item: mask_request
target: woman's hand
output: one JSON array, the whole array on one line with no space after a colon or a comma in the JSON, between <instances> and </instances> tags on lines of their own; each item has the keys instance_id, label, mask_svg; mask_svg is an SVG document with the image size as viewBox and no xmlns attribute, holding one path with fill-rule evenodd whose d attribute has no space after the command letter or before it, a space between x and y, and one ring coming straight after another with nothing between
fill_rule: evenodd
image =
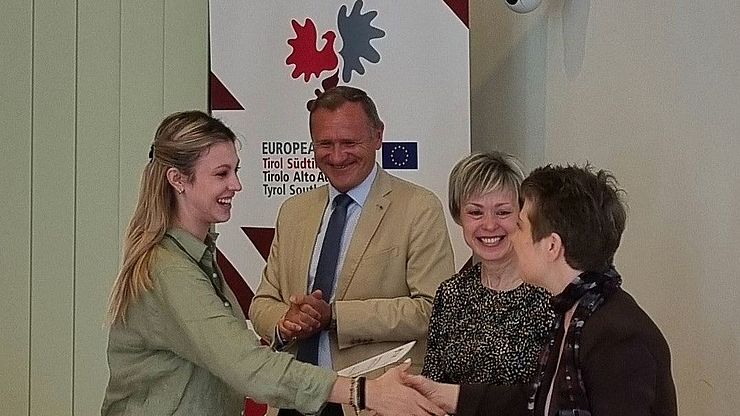
<instances>
[{"instance_id":1,"label":"woman's hand","mask_svg":"<svg viewBox=\"0 0 740 416\"><path fill-rule=\"evenodd\" d=\"M413 375L403 372L400 375L401 380L405 385L414 389L437 406L442 409L448 414L452 414L456 413L459 390L459 385L445 384L432 381L420 375Z\"/></svg>"},{"instance_id":2,"label":"woman's hand","mask_svg":"<svg viewBox=\"0 0 740 416\"><path fill-rule=\"evenodd\" d=\"M366 407L380 415L413 415L426 416L431 415L442 416L447 414L442 408L426 398L417 391L403 384L403 376L411 364L409 360L388 371L377 379L366 381Z\"/></svg>"}]
</instances>

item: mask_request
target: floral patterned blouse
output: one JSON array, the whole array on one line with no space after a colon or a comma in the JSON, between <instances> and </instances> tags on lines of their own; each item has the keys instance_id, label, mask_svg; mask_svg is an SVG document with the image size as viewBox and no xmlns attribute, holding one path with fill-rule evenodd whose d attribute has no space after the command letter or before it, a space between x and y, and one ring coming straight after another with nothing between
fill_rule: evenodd
<instances>
[{"instance_id":1,"label":"floral patterned blouse","mask_svg":"<svg viewBox=\"0 0 740 416\"><path fill-rule=\"evenodd\" d=\"M541 348L549 338L550 331L554 316L549 303L550 295L546 290L529 285L525 283L509 291L495 291L485 287L481 282L481 267L480 263L464 270L441 284L436 293L430 322L427 351L422 371L423 375L438 382L455 383L483 383L503 385L529 382L537 367L538 356Z\"/></svg>"}]
</instances>

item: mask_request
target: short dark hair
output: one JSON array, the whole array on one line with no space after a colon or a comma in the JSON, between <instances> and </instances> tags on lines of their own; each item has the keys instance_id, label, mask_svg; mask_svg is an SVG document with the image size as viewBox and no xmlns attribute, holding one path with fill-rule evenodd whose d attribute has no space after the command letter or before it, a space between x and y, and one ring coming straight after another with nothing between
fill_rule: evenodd
<instances>
[{"instance_id":1,"label":"short dark hair","mask_svg":"<svg viewBox=\"0 0 740 416\"><path fill-rule=\"evenodd\" d=\"M533 241L538 241L552 233L557 233L562 240L565 250L565 259L569 266L577 270L595 272L605 272L613 262L614 255L619 245L626 221L626 209L621 199L623 192L612 174L603 170L594 171L591 165L587 164L583 167L571 166L555 166L549 165L535 169L521 184L522 205L525 199L532 204L528 218L531 224Z\"/></svg>"},{"instance_id":2,"label":"short dark hair","mask_svg":"<svg viewBox=\"0 0 740 416\"><path fill-rule=\"evenodd\" d=\"M307 108L310 113L309 118L309 128L311 124L311 116L315 110L323 108L332 111L336 110L342 105L348 102L355 102L360 103L370 122L370 127L377 129L383 128L383 123L379 117L376 106L372 99L363 90L349 86L338 86L329 89L322 93L320 93L318 97L307 102Z\"/></svg>"}]
</instances>

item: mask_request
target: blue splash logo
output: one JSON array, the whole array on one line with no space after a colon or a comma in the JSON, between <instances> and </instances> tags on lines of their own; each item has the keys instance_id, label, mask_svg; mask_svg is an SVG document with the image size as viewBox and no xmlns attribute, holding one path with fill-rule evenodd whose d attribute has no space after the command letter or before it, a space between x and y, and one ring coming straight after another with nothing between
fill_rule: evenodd
<instances>
[{"instance_id":1,"label":"blue splash logo","mask_svg":"<svg viewBox=\"0 0 740 416\"><path fill-rule=\"evenodd\" d=\"M348 83L352 78L353 72L361 75L365 74L366 69L363 61L374 64L379 63L381 58L380 54L371 41L385 37L385 31L373 25L373 20L378 16L378 11L372 10L362 13L363 0L356 0L350 12L346 4L340 7L337 17L337 30L319 31L313 19L307 17L303 24L293 18L291 23L295 36L286 41L293 50L286 59L286 64L294 67L290 77L296 79L303 77L304 82L308 83L312 77L319 79L325 71L332 74L321 81L322 87L327 90L338 85L340 74L343 82ZM342 39L342 49L337 52L334 47L338 36ZM343 65L340 67L339 55ZM320 43L320 50L316 45Z\"/></svg>"}]
</instances>

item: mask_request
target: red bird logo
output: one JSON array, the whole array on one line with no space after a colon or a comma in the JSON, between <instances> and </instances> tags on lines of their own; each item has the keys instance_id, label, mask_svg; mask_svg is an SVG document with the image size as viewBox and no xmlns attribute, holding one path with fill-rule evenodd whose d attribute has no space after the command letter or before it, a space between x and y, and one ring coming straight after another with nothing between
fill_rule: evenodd
<instances>
[{"instance_id":1,"label":"red bird logo","mask_svg":"<svg viewBox=\"0 0 740 416\"><path fill-rule=\"evenodd\" d=\"M286 63L290 65L295 65L291 75L294 78L299 78L302 74L305 82L308 82L312 74L317 78L323 71L330 71L338 67L338 59L337 55L334 51L334 43L337 35L332 31L325 32L321 37L325 42L321 50L317 49L317 33L315 23L310 19L306 19L303 27L296 20L292 20L292 25L297 37L287 40L288 44L293 48L293 52L286 58Z\"/></svg>"}]
</instances>

